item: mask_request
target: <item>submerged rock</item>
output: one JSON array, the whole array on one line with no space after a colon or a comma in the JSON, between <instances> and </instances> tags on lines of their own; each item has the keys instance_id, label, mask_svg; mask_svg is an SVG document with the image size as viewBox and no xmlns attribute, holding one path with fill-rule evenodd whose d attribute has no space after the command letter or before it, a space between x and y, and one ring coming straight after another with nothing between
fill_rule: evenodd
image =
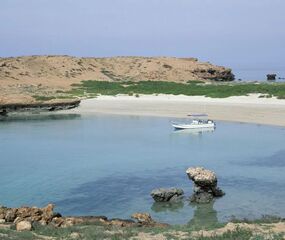
<instances>
[{"instance_id":1,"label":"submerged rock","mask_svg":"<svg viewBox=\"0 0 285 240\"><path fill-rule=\"evenodd\" d=\"M190 199L191 202L202 203L208 203L212 201L215 197L220 197L224 195L225 194L221 189L217 187L217 179L216 174L212 171L205 169L201 167L198 167L194 168L188 168L186 172L189 178L189 179L193 181L194 185L193 193Z\"/></svg>"},{"instance_id":2,"label":"submerged rock","mask_svg":"<svg viewBox=\"0 0 285 240\"><path fill-rule=\"evenodd\" d=\"M182 189L174 188L170 188L168 189L164 188L160 188L158 189L154 189L151 193L151 195L156 202L173 202L181 200L183 197L184 192Z\"/></svg>"}]
</instances>

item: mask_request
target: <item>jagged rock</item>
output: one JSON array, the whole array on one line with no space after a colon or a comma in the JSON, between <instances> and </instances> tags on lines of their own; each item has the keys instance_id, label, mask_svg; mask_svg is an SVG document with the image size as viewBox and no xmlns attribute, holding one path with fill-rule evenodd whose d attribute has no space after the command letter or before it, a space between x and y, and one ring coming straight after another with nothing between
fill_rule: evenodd
<instances>
[{"instance_id":1,"label":"jagged rock","mask_svg":"<svg viewBox=\"0 0 285 240\"><path fill-rule=\"evenodd\" d=\"M62 227L60 226L64 223L64 219L60 217L56 217L52 219L51 224L56 227Z\"/></svg>"},{"instance_id":2,"label":"jagged rock","mask_svg":"<svg viewBox=\"0 0 285 240\"><path fill-rule=\"evenodd\" d=\"M50 222L54 216L54 211L53 213L54 206L53 204L49 204L44 208L42 210L42 217L46 222Z\"/></svg>"},{"instance_id":3,"label":"jagged rock","mask_svg":"<svg viewBox=\"0 0 285 240\"><path fill-rule=\"evenodd\" d=\"M7 211L5 217L6 222L12 222L17 218L16 211L17 213L17 209L10 209L8 210Z\"/></svg>"},{"instance_id":4,"label":"jagged rock","mask_svg":"<svg viewBox=\"0 0 285 240\"><path fill-rule=\"evenodd\" d=\"M276 80L276 76L278 75L274 74L267 74L267 80Z\"/></svg>"},{"instance_id":5,"label":"jagged rock","mask_svg":"<svg viewBox=\"0 0 285 240\"><path fill-rule=\"evenodd\" d=\"M5 213L4 219L9 223L14 223L16 224L22 221L37 222L41 223L43 225L50 223L53 218L60 215L61 214L54 213L53 211L54 205L50 204L44 208L30 207L10 208L1 208L0 210L1 218Z\"/></svg>"},{"instance_id":6,"label":"jagged rock","mask_svg":"<svg viewBox=\"0 0 285 240\"><path fill-rule=\"evenodd\" d=\"M151 218L150 214L146 213L134 213L132 216L132 218L137 220L139 222L137 223L143 224L145 225L154 223L153 219Z\"/></svg>"},{"instance_id":7,"label":"jagged rock","mask_svg":"<svg viewBox=\"0 0 285 240\"><path fill-rule=\"evenodd\" d=\"M6 213L7 212L7 208L2 206L0 208L0 219L5 219Z\"/></svg>"},{"instance_id":8,"label":"jagged rock","mask_svg":"<svg viewBox=\"0 0 285 240\"><path fill-rule=\"evenodd\" d=\"M215 68L217 69L211 68L207 69L195 69L194 72L199 78L204 79L218 81L231 81L235 80L235 75L233 74L231 69L220 67L222 68Z\"/></svg>"},{"instance_id":9,"label":"jagged rock","mask_svg":"<svg viewBox=\"0 0 285 240\"><path fill-rule=\"evenodd\" d=\"M186 172L190 180L192 180L194 183L193 193L190 199L191 202L202 203L208 203L212 201L215 197L220 197L224 195L224 193L221 189L217 187L217 179L216 174L212 171L205 169L201 167L197 167L195 168L188 168Z\"/></svg>"},{"instance_id":10,"label":"jagged rock","mask_svg":"<svg viewBox=\"0 0 285 240\"><path fill-rule=\"evenodd\" d=\"M197 187L216 187L217 183L217 178L214 172L205 169L201 167L198 167L194 168L188 168L186 172L190 180L194 181Z\"/></svg>"},{"instance_id":11,"label":"jagged rock","mask_svg":"<svg viewBox=\"0 0 285 240\"><path fill-rule=\"evenodd\" d=\"M159 223L153 220L148 213L139 213L132 215L133 218L137 219L137 222L132 220L118 219L109 219L104 216L97 216L75 217L62 217L61 214L53 212L54 206L53 204L48 204L45 208L30 207L12 208L8 208L0 207L0 212L4 217L0 223L0 228L7 228L15 224L18 231L27 230L32 230L32 224L39 224L43 226L50 225L57 227L69 227L77 224L88 223L95 224L93 223L98 223L109 226L129 227L136 226L143 226L148 227L152 226L163 227L168 226L167 224Z\"/></svg>"},{"instance_id":12,"label":"jagged rock","mask_svg":"<svg viewBox=\"0 0 285 240\"><path fill-rule=\"evenodd\" d=\"M28 221L21 221L17 223L16 226L16 230L19 231L31 231L32 229L32 224Z\"/></svg>"},{"instance_id":13,"label":"jagged rock","mask_svg":"<svg viewBox=\"0 0 285 240\"><path fill-rule=\"evenodd\" d=\"M149 213L134 213L131 217L134 219L136 219L139 225L139 226L150 227L164 227L169 226L168 224L160 223L157 222L153 220Z\"/></svg>"},{"instance_id":14,"label":"jagged rock","mask_svg":"<svg viewBox=\"0 0 285 240\"><path fill-rule=\"evenodd\" d=\"M174 188L164 189L166 188L160 188L158 189L154 189L151 193L151 195L156 202L162 202L177 201L182 199L184 192L182 189Z\"/></svg>"}]
</instances>

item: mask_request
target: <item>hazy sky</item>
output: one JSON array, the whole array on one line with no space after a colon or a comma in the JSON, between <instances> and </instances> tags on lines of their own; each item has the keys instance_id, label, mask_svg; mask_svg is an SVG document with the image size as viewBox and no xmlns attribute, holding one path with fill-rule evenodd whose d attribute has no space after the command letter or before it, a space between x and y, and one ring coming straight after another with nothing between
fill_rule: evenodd
<instances>
[{"instance_id":1,"label":"hazy sky","mask_svg":"<svg viewBox=\"0 0 285 240\"><path fill-rule=\"evenodd\" d=\"M272 68L285 68L285 0L76 0L0 0L0 56L11 56L49 54L64 54L80 56L109 56L126 55L196 57L202 60L233 67L250 68L264 68L268 66Z\"/></svg>"}]
</instances>

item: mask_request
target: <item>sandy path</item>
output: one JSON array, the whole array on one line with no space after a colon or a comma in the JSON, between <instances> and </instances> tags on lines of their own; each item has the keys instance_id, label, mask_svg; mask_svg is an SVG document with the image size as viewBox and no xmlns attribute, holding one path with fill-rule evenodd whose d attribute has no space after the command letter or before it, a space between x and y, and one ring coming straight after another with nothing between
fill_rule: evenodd
<instances>
[{"instance_id":1,"label":"sandy path","mask_svg":"<svg viewBox=\"0 0 285 240\"><path fill-rule=\"evenodd\" d=\"M194 97L192 96L186 96L160 95L156 96L152 95L142 95L137 98L133 96L102 96L92 99L83 100L79 108L67 112L86 114L96 114L100 113L107 114L117 114L128 115L149 116L184 117L191 113L207 113L211 119L218 120L266 124L281 126L285 126L285 100L279 100L275 98L266 99L264 98L258 98L258 95L257 95L223 98L224 99L208 98L201 96Z\"/></svg>"}]
</instances>

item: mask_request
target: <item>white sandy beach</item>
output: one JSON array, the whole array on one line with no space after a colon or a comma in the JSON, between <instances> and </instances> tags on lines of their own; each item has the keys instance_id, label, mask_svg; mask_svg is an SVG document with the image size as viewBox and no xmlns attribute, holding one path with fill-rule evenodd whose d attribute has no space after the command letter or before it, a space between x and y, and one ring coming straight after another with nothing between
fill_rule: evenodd
<instances>
[{"instance_id":1,"label":"white sandy beach","mask_svg":"<svg viewBox=\"0 0 285 240\"><path fill-rule=\"evenodd\" d=\"M184 118L191 113L207 113L210 119L217 120L265 124L281 126L285 126L285 100L279 100L275 98L258 98L259 95L255 94L248 96L243 96L224 98L211 98L200 96L168 95L164 95L140 95L139 97L122 95L114 96L100 96L96 98L83 100L79 108L67 111L70 113L91 114L117 114L126 115L149 116L172 117Z\"/></svg>"}]
</instances>

